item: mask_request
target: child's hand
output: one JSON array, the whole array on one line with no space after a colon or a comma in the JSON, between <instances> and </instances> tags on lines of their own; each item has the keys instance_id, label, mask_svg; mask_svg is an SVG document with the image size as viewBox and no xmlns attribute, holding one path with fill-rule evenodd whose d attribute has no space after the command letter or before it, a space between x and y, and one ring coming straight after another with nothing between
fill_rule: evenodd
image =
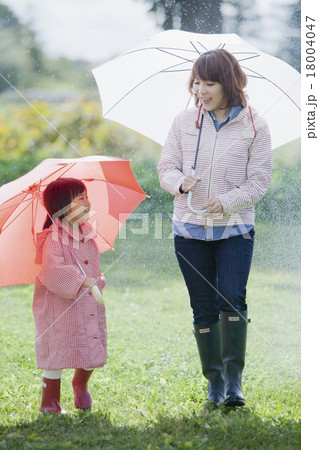
<instances>
[{"instance_id":1,"label":"child's hand","mask_svg":"<svg viewBox=\"0 0 319 450\"><path fill-rule=\"evenodd\" d=\"M84 281L82 285L82 288L89 288L96 284L96 280L93 278L91 278L87 277Z\"/></svg>"},{"instance_id":2,"label":"child's hand","mask_svg":"<svg viewBox=\"0 0 319 450\"><path fill-rule=\"evenodd\" d=\"M100 275L100 279L102 290L106 285L106 280L103 274Z\"/></svg>"}]
</instances>

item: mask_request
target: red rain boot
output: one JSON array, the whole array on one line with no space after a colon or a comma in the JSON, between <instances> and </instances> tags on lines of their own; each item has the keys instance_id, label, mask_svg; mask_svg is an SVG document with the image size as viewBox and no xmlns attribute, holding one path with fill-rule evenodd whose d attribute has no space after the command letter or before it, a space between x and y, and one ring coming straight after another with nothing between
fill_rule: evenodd
<instances>
[{"instance_id":1,"label":"red rain boot","mask_svg":"<svg viewBox=\"0 0 319 450\"><path fill-rule=\"evenodd\" d=\"M91 408L92 404L92 398L90 392L88 388L87 383L90 377L94 370L75 369L74 378L73 376L72 384L74 391L74 404L77 409L86 409Z\"/></svg>"},{"instance_id":2,"label":"red rain boot","mask_svg":"<svg viewBox=\"0 0 319 450\"><path fill-rule=\"evenodd\" d=\"M60 402L60 385L61 379L49 379L42 376L42 398L40 410L41 412L52 413L65 413L65 411L61 409L59 402Z\"/></svg>"}]
</instances>

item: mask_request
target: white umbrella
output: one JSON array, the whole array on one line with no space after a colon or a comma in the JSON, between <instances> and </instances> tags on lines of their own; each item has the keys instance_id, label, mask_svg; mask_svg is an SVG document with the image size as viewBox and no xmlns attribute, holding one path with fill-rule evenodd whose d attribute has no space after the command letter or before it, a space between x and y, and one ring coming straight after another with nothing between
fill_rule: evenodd
<instances>
[{"instance_id":1,"label":"white umbrella","mask_svg":"<svg viewBox=\"0 0 319 450\"><path fill-rule=\"evenodd\" d=\"M174 117L181 111L194 105L187 88L187 84L194 61L205 51L218 48L224 48L232 53L238 60L248 79L247 92L250 104L265 118L268 123L272 137L273 149L300 137L300 74L286 63L258 50L234 34L198 34L174 30L170 30L155 35L139 46L97 67L93 71L101 97L104 117L122 124L152 139L162 145L164 142Z\"/></svg>"}]
</instances>

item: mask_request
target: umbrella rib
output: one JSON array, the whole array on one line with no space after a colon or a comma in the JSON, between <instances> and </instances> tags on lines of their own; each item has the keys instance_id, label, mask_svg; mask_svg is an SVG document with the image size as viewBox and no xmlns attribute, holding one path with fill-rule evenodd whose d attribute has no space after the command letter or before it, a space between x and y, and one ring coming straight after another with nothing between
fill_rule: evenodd
<instances>
[{"instance_id":1,"label":"umbrella rib","mask_svg":"<svg viewBox=\"0 0 319 450\"><path fill-rule=\"evenodd\" d=\"M193 62L193 59L191 60L187 58L177 55L171 52L169 52L161 48L158 48L156 49L164 53L175 57L176 58L182 59L185 62Z\"/></svg>"},{"instance_id":2,"label":"umbrella rib","mask_svg":"<svg viewBox=\"0 0 319 450\"><path fill-rule=\"evenodd\" d=\"M251 78L260 79L265 79L265 77L256 75L247 74L247 77Z\"/></svg>"},{"instance_id":3,"label":"umbrella rib","mask_svg":"<svg viewBox=\"0 0 319 450\"><path fill-rule=\"evenodd\" d=\"M291 97L278 85L274 82L268 78L257 72L253 71L253 70L243 66L241 66L245 69L252 72L258 76L259 77L269 82L280 90L299 110L301 110L301 109Z\"/></svg>"},{"instance_id":4,"label":"umbrella rib","mask_svg":"<svg viewBox=\"0 0 319 450\"><path fill-rule=\"evenodd\" d=\"M239 64L240 63L244 61L257 58L261 56L261 55L257 53L253 53L252 51L252 56L247 57L242 59L238 59ZM247 52L242 52L244 53L238 52L234 52L233 55L247 54L247 53L250 54Z\"/></svg>"},{"instance_id":5,"label":"umbrella rib","mask_svg":"<svg viewBox=\"0 0 319 450\"><path fill-rule=\"evenodd\" d=\"M15 204L9 206L3 207L1 207L2 205L0 207L0 212L4 211L8 209L12 209L11 208L19 206L20 204L24 202L29 201L29 199L25 199L24 197L24 199ZM14 212L16 208L14 208L12 212ZM8 200L11 200L15 197L12 197L13 198ZM5 201L4 205L6 203ZM14 196L16 197L18 196Z\"/></svg>"},{"instance_id":6,"label":"umbrella rib","mask_svg":"<svg viewBox=\"0 0 319 450\"><path fill-rule=\"evenodd\" d=\"M77 163L75 162L65 167L66 170L61 174L59 178L60 178L73 168L73 166ZM105 178L105 180L95 180L98 181L104 181L110 184L120 196L124 199L126 198L117 190L115 186L113 186L113 183L109 181ZM102 174L98 172L96 168L94 166L90 166L93 167L96 172L105 177L102 170ZM86 181L84 180L88 181L88 179L82 179L82 180ZM59 169L57 170L63 170L61 169L63 168ZM49 174L49 176L47 178L51 176ZM56 173L57 171L53 172Z\"/></svg>"},{"instance_id":7,"label":"umbrella rib","mask_svg":"<svg viewBox=\"0 0 319 450\"><path fill-rule=\"evenodd\" d=\"M190 44L194 47L195 51L199 54L197 55L201 55L201 54L197 48L196 48L195 44L191 41L190 40Z\"/></svg>"},{"instance_id":8,"label":"umbrella rib","mask_svg":"<svg viewBox=\"0 0 319 450\"><path fill-rule=\"evenodd\" d=\"M30 205L30 203L27 205L26 205L24 209L15 217L10 221L12 222L10 222L7 220L4 224L0 231L0 233L1 233L17 219ZM8 219L13 216L10 215ZM30 200L32 200L31 198Z\"/></svg>"},{"instance_id":9,"label":"umbrella rib","mask_svg":"<svg viewBox=\"0 0 319 450\"><path fill-rule=\"evenodd\" d=\"M61 178L66 173L71 170L71 168L77 163L75 162L68 165L64 168L66 169L64 173L61 174L59 178ZM85 157L82 157L84 161L88 163L99 175L101 175L105 177L105 174L104 176L103 171L102 169L102 174L100 173L99 172L94 166L90 164L90 162L85 160ZM121 197L125 199L126 198L122 196L120 192L117 191L115 187L113 187L118 193ZM107 179L105 178L106 182L109 182L111 184ZM59 169L57 170L63 170L61 169L63 168ZM53 172L56 173L57 171ZM49 174L48 178L50 176Z\"/></svg>"},{"instance_id":10,"label":"umbrella rib","mask_svg":"<svg viewBox=\"0 0 319 450\"><path fill-rule=\"evenodd\" d=\"M203 47L205 51L208 51L208 49L199 41L196 42Z\"/></svg>"},{"instance_id":11,"label":"umbrella rib","mask_svg":"<svg viewBox=\"0 0 319 450\"><path fill-rule=\"evenodd\" d=\"M35 221L37 213L38 208L38 204L39 202L37 201L35 206L33 201L32 204L32 233L34 242L36 243L35 240L34 229L35 231ZM41 187L41 181L40 179L39 186L39 191Z\"/></svg>"},{"instance_id":12,"label":"umbrella rib","mask_svg":"<svg viewBox=\"0 0 319 450\"><path fill-rule=\"evenodd\" d=\"M113 248L113 244L112 244L106 240L95 228L94 230L97 234L106 244L110 246L110 248Z\"/></svg>"},{"instance_id":13,"label":"umbrella rib","mask_svg":"<svg viewBox=\"0 0 319 450\"><path fill-rule=\"evenodd\" d=\"M143 195L142 192L139 191L135 189L127 187L127 186L119 184L119 183L109 181L105 179L98 180L94 179L91 179L81 178L82 182L83 181L91 182L89 181L102 182L108 184L109 184L119 193L124 200L127 198L121 194L119 191L117 191L116 186L122 187L129 190L130 191L138 193L142 195Z\"/></svg>"},{"instance_id":14,"label":"umbrella rib","mask_svg":"<svg viewBox=\"0 0 319 450\"><path fill-rule=\"evenodd\" d=\"M160 72L157 73L168 73L183 72L188 72L191 70L189 69L183 69L173 70L165 69Z\"/></svg>"},{"instance_id":15,"label":"umbrella rib","mask_svg":"<svg viewBox=\"0 0 319 450\"><path fill-rule=\"evenodd\" d=\"M190 95L186 105L185 109L187 109L189 105L192 98L192 95Z\"/></svg>"},{"instance_id":16,"label":"umbrella rib","mask_svg":"<svg viewBox=\"0 0 319 450\"><path fill-rule=\"evenodd\" d=\"M142 52L140 51L157 50L162 50L166 49L170 50L181 51L187 52L194 53L194 50L190 49L181 48L169 47L144 47L146 48L135 49L131 51L125 53L118 56L111 60L113 61L120 58L125 57L128 55L135 53ZM100 67L102 66L106 63L104 63L97 67Z\"/></svg>"},{"instance_id":17,"label":"umbrella rib","mask_svg":"<svg viewBox=\"0 0 319 450\"><path fill-rule=\"evenodd\" d=\"M1 205L0 206L0 211L3 211L13 206L17 206L24 202L29 201L32 199L28 199L24 198L25 199L20 200L17 204L2 208L1 206L6 204L5 203L9 200L7 200ZM39 180L40 182L44 180L45 180L53 175L57 172L63 168L60 168L52 172L48 175L44 177ZM19 196L23 191L27 194L27 192L28 191L24 190L20 192L14 196L10 197L10 201ZM34 184L38 183L37 181L36 183L32 183ZM32 186L31 184L29 187ZM43 183L42 184L43 186ZM14 213L14 210L13 211Z\"/></svg>"},{"instance_id":18,"label":"umbrella rib","mask_svg":"<svg viewBox=\"0 0 319 450\"><path fill-rule=\"evenodd\" d=\"M188 61L184 61L184 62L177 64L161 70L149 76L142 80L136 85L124 94L111 108L104 113L103 117L105 118L107 114L111 111L120 103L132 92L145 82L150 79L161 73L165 73L170 71L169 69L176 67L178 67L180 65L185 64L185 62L190 62ZM187 69L183 70L186 71L186 70Z\"/></svg>"}]
</instances>

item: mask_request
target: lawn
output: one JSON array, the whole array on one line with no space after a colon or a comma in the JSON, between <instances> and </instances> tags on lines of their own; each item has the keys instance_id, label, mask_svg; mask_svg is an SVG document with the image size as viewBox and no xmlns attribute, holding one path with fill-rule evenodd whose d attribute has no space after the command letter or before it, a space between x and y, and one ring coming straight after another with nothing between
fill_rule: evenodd
<instances>
[{"instance_id":1,"label":"lawn","mask_svg":"<svg viewBox=\"0 0 319 450\"><path fill-rule=\"evenodd\" d=\"M91 388L94 404L91 412L78 412L73 405L71 384L72 370L65 370L62 386L61 404L69 413L64 416L43 416L39 411L41 384L41 373L35 368L34 327L32 313L32 286L20 286L0 289L0 369L1 373L0 408L0 448L46 448L175 449L183 448L206 449L300 449L300 313L299 226L257 224L255 257L248 288L248 300L251 322L249 326L246 365L243 378L246 406L242 408L208 410L204 405L206 387L201 372L193 334L188 296L175 259L168 218L151 215L149 228L145 227L146 234L137 234L137 230L142 228L142 221L128 221L125 238L117 239L114 250L102 255L102 264L108 283L105 293L108 324L108 364L92 376ZM137 211L143 212L143 203Z\"/></svg>"}]
</instances>

